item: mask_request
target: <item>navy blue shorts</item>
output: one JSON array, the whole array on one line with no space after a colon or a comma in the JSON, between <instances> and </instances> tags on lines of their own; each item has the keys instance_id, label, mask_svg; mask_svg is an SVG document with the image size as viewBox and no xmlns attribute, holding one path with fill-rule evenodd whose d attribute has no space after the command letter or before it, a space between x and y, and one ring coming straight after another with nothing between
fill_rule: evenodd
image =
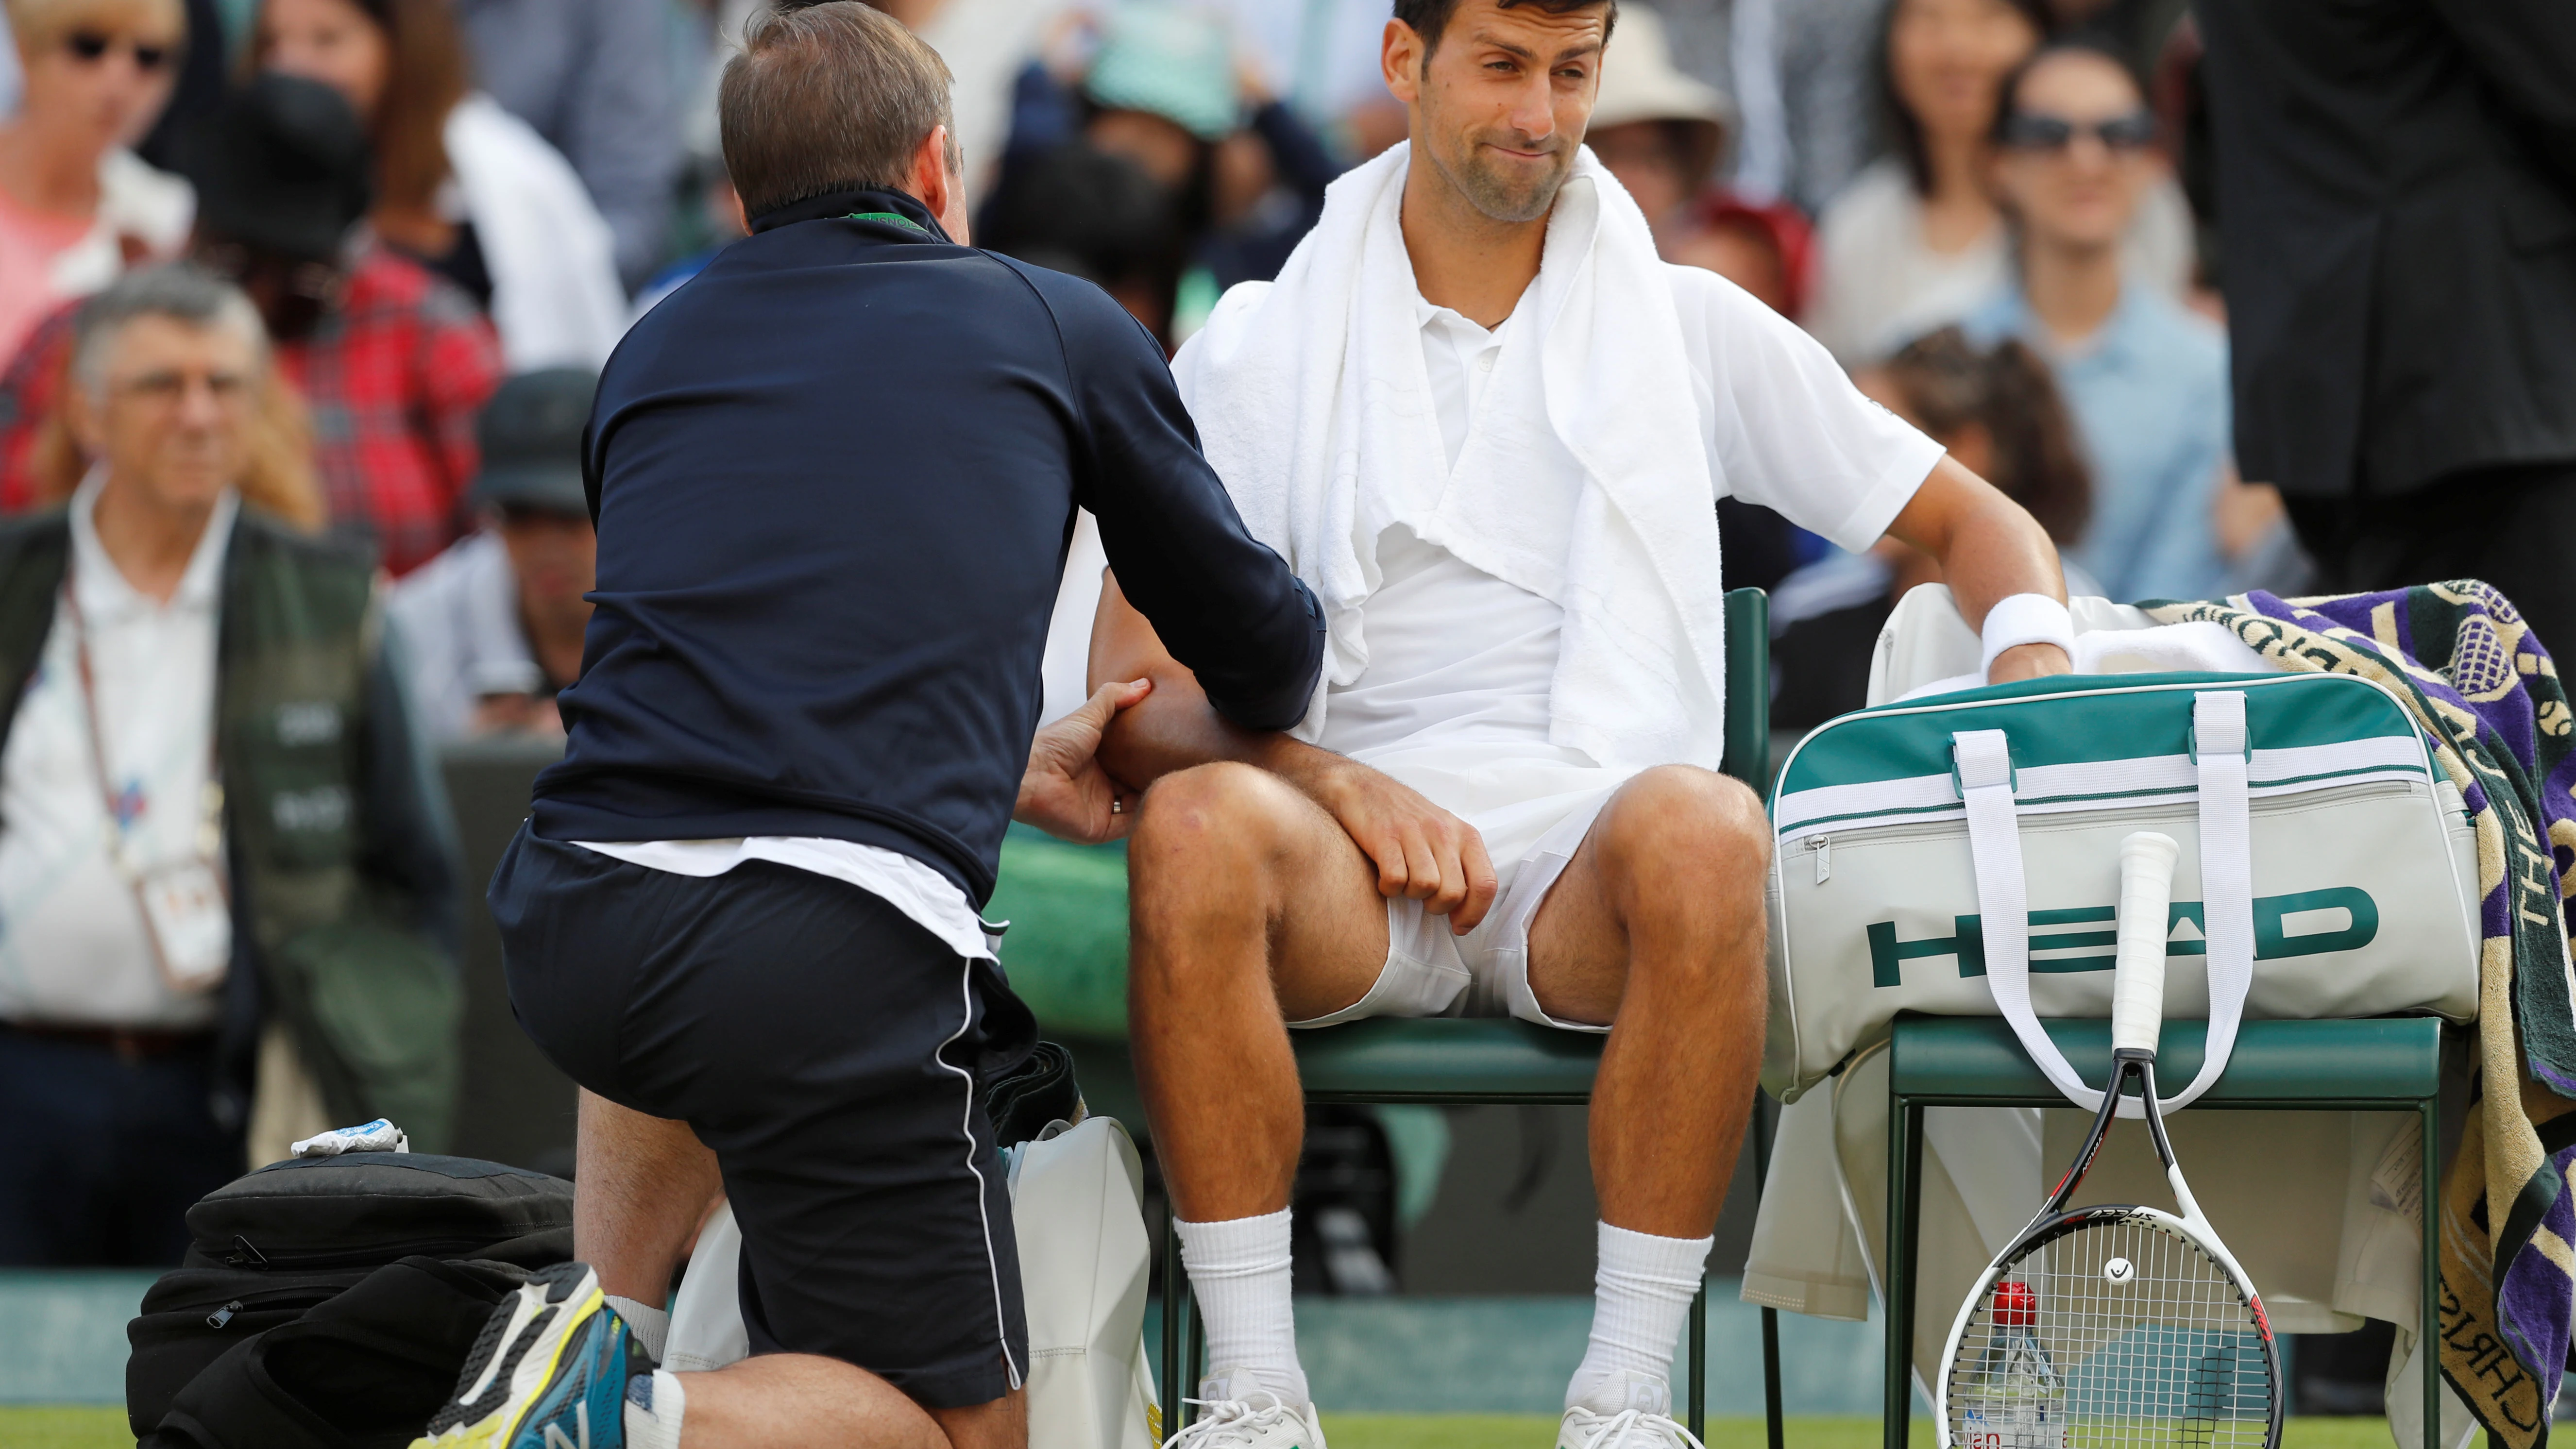
<instances>
[{"instance_id":1,"label":"navy blue shorts","mask_svg":"<svg viewBox=\"0 0 2576 1449\"><path fill-rule=\"evenodd\" d=\"M816 874L759 861L707 879L653 870L531 834L523 825L489 887L515 1013L535 1043L574 1080L602 1097L658 1118L684 1120L716 1155L743 1237L741 1299L752 1351L823 1354L872 1371L929 1408L967 1407L999 1398L1026 1375L1027 1335L1006 1184L978 1085L1025 1059L1035 1042L1035 1021L989 960L964 958L875 894Z\"/></svg>"}]
</instances>

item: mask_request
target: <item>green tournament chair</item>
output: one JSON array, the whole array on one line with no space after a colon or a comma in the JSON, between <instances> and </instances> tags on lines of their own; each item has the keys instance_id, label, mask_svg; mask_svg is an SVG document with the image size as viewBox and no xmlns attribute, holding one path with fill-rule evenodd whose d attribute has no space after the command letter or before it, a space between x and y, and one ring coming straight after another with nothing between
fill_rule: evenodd
<instances>
[{"instance_id":1,"label":"green tournament chair","mask_svg":"<svg viewBox=\"0 0 2576 1449\"><path fill-rule=\"evenodd\" d=\"M1464 1105L1588 1104L1604 1036L1552 1030L1514 1019L1380 1019L1291 1034L1307 1101L1325 1103ZM1767 782L1770 694L1767 596L1759 589L1738 589L1726 594L1726 709L1723 771L1761 792ZM1178 1236L1165 1222L1160 1393L1169 1430L1185 1424L1180 1397L1202 1372L1203 1341L1180 1261ZM1690 1318L1687 1355L1688 1428L1697 1436L1704 1428L1707 1294L1704 1281ZM1781 1431L1776 1309L1761 1309L1770 1444L1778 1449ZM1753 1117L1757 1173L1767 1165L1770 1132L1758 1099ZM1186 1364L1182 1347L1184 1317L1188 1317Z\"/></svg>"},{"instance_id":2,"label":"green tournament chair","mask_svg":"<svg viewBox=\"0 0 2576 1449\"><path fill-rule=\"evenodd\" d=\"M2345 1020L2248 1020L2243 1023L2225 1072L2189 1110L2378 1111L2417 1113L2422 1135L2420 1343L2438 1344L2438 1260L2441 1022L2431 1016ZM2007 1022L1998 1017L1904 1016L1895 1021L1890 1049L1884 1416L1886 1449L1906 1449L1913 1390L1911 1375L1925 1109L1932 1106L2067 1107L2069 1103L2032 1064ZM2098 1018L2044 1021L2044 1029L2083 1078L2098 1089L2109 1063L2109 1022ZM2163 1025L2157 1060L2165 1080L2180 1083L2194 1078L2204 1062L2205 1022L2168 1020ZM2439 1354L2423 1354L2424 1424L2440 1423Z\"/></svg>"}]
</instances>

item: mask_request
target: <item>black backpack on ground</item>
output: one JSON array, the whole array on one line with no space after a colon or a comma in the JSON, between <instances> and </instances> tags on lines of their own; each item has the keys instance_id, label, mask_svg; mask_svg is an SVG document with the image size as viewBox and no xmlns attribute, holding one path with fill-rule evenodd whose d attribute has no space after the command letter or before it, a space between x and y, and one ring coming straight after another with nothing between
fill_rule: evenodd
<instances>
[{"instance_id":1,"label":"black backpack on ground","mask_svg":"<svg viewBox=\"0 0 2576 1449\"><path fill-rule=\"evenodd\" d=\"M155 1283L130 1327L127 1396L130 1427L148 1449L364 1449L407 1446L445 1399L491 1309L535 1268L570 1259L572 1187L561 1179L488 1162L423 1154L368 1153L273 1163L209 1195L188 1211L192 1243L182 1267Z\"/></svg>"}]
</instances>

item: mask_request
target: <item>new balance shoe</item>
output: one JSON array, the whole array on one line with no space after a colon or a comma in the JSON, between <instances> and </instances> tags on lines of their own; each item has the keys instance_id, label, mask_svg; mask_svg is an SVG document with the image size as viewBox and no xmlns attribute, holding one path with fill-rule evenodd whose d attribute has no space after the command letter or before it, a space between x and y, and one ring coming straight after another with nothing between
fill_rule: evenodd
<instances>
[{"instance_id":1,"label":"new balance shoe","mask_svg":"<svg viewBox=\"0 0 2576 1449\"><path fill-rule=\"evenodd\" d=\"M1557 1442L1558 1449L1704 1449L1700 1442L1670 1416L1671 1398L1667 1382L1632 1371L1622 1371L1613 1385L1623 1406L1616 1413L1603 1413L1584 1406L1569 1407L1564 1413Z\"/></svg>"},{"instance_id":2,"label":"new balance shoe","mask_svg":"<svg viewBox=\"0 0 2576 1449\"><path fill-rule=\"evenodd\" d=\"M499 1304L468 1355L453 1399L437 1415L411 1449L625 1449L623 1408L631 1375L651 1372L654 1363L632 1339L622 1318L608 1305L595 1272L587 1264L567 1263L537 1271L513 1296Z\"/></svg>"},{"instance_id":3,"label":"new balance shoe","mask_svg":"<svg viewBox=\"0 0 2576 1449\"><path fill-rule=\"evenodd\" d=\"M1185 1402L1199 1407L1199 1417L1165 1441L1164 1449L1327 1449L1317 1412L1313 1405L1288 1405L1269 1389L1257 1387L1248 1372L1219 1370L1200 1383L1200 1397Z\"/></svg>"}]
</instances>

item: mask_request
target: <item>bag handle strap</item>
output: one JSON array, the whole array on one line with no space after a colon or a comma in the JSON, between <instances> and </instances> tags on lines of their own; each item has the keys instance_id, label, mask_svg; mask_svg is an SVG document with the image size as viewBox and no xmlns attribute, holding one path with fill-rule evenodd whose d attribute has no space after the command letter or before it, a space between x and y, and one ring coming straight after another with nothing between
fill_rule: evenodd
<instances>
[{"instance_id":1,"label":"bag handle strap","mask_svg":"<svg viewBox=\"0 0 2576 1449\"><path fill-rule=\"evenodd\" d=\"M2212 1087L2227 1066L2252 981L2253 944L2248 773L2250 746L2243 691L2214 691L2195 694L2191 745L2198 785L2207 970L2211 1000L2204 1065L2190 1083L2161 1104L2165 1111L2181 1110ZM2030 1001L2027 887L2018 829L2015 774L2003 730L1959 731L1952 736L1955 778L1965 809L1979 904L1988 981L1995 1003L2036 1066L2071 1103L2098 1112L2103 1093L2086 1086L2041 1026ZM2134 1120L2144 1114L2140 1103L2124 1099L2119 1113Z\"/></svg>"}]
</instances>

